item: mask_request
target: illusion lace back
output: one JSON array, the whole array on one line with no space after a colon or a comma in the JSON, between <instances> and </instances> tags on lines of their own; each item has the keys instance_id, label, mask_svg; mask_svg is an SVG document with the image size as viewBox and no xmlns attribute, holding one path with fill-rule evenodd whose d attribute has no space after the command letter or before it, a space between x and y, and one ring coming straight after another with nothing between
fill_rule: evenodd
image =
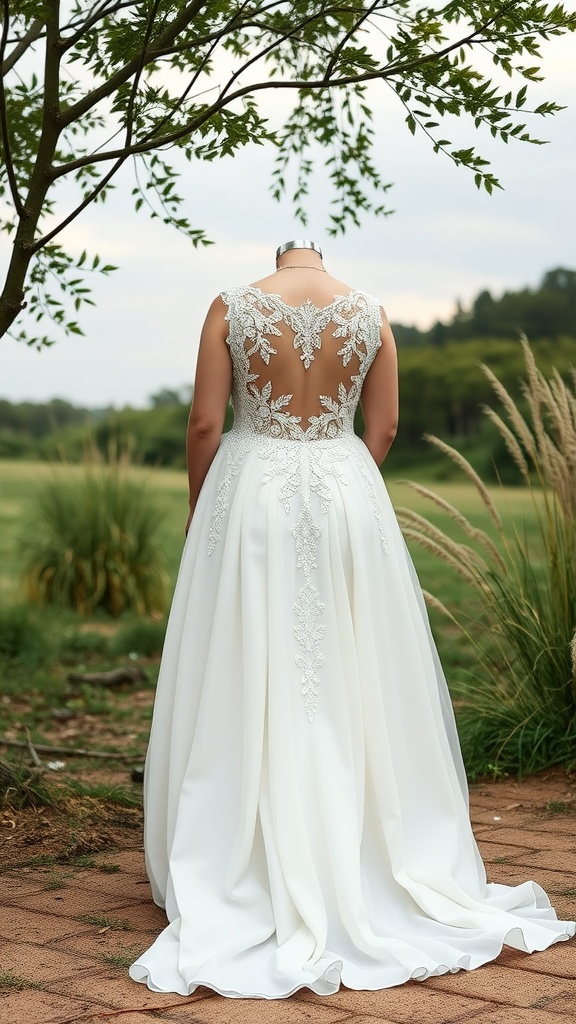
<instances>
[{"instance_id":1,"label":"illusion lace back","mask_svg":"<svg viewBox=\"0 0 576 1024\"><path fill-rule=\"evenodd\" d=\"M204 483L185 546L166 635L145 772L145 853L154 900L166 909L169 925L129 971L153 990L188 994L203 984L225 995L282 998L304 986L326 996L339 988L378 989L459 969L472 969L496 957L505 943L530 953L574 934L574 922L559 922L539 884L489 885L469 823L466 780L447 686L435 648L420 587L377 466L352 427L364 381L380 344L381 311L377 300L357 290L317 305L310 300L294 305L252 286L225 291L233 376L234 426L224 437Z\"/></svg>"},{"instance_id":2,"label":"illusion lace back","mask_svg":"<svg viewBox=\"0 0 576 1024\"><path fill-rule=\"evenodd\" d=\"M233 404L239 426L272 436L301 440L333 438L347 431L352 433L354 415L365 377L380 344L380 311L377 301L355 290L344 296L337 296L328 305L318 307L308 300L296 307L287 305L280 296L251 287L236 289L222 295L229 308L228 318L230 325L229 345L234 366Z\"/></svg>"}]
</instances>

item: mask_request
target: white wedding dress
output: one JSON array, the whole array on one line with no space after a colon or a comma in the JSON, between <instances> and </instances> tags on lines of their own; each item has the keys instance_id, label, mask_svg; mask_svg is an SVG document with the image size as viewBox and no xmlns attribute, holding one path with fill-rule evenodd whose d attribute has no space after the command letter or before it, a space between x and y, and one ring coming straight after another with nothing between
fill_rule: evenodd
<instances>
[{"instance_id":1,"label":"white wedding dress","mask_svg":"<svg viewBox=\"0 0 576 1024\"><path fill-rule=\"evenodd\" d=\"M309 301L296 307L253 286L222 293L228 312L235 423L223 440L203 485L184 550L167 631L145 773L145 853L154 900L166 910L169 925L130 969L131 977L156 991L188 994L201 985L228 996L282 998L303 987L328 996L342 983L352 989L378 989L461 969L470 970L497 957L504 943L529 953L574 935L574 922L559 922L542 888L530 880L514 887L489 883L469 823L466 783L449 696L430 630L420 587L379 471L366 446L353 432L353 419L365 376L381 342L378 301L356 290L319 309ZM283 393L281 384L298 370L303 383L301 395Z\"/></svg>"}]
</instances>

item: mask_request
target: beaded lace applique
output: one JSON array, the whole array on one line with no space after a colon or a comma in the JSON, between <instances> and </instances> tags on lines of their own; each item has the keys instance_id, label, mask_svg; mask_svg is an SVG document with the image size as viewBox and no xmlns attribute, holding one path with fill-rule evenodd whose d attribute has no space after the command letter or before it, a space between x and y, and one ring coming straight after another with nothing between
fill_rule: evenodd
<instances>
[{"instance_id":1,"label":"beaded lace applique","mask_svg":"<svg viewBox=\"0 0 576 1024\"><path fill-rule=\"evenodd\" d=\"M232 481L239 473L249 451L255 450L266 463L262 478L263 484L279 478L279 498L286 513L290 514L294 497L299 495L299 516L290 530L295 542L296 565L304 577L293 606L295 617L293 632L297 645L295 661L301 672L301 687L305 712L311 722L316 712L320 680L319 672L325 660L320 645L326 629L321 620L325 607L315 582L318 545L324 526L314 518L313 506L317 501L321 515L326 514L332 500L334 481L346 485L345 462L352 457L364 476L384 550L386 545L382 512L375 489L354 435L353 420L365 377L380 344L380 310L375 300L360 291L337 297L325 308L318 308L308 300L297 308L286 305L279 296L245 286L222 294L230 327L228 342L234 369L232 399L236 422L227 439L226 461L216 499L209 538L209 553L216 547L229 506ZM288 409L293 396L287 393L272 398L273 383L251 370L251 357L258 354L266 367L277 353L271 340L282 335L277 326L282 320L294 333L293 345L307 371L322 345L321 335L331 322L336 326L332 336L343 341L338 353L344 369L356 356L359 370L338 384L337 396L319 395L320 413L309 417L307 426Z\"/></svg>"},{"instance_id":2,"label":"beaded lace applique","mask_svg":"<svg viewBox=\"0 0 576 1024\"><path fill-rule=\"evenodd\" d=\"M221 294L228 307L227 319L230 325L228 341L234 366L232 400L236 421L241 427L272 436L304 440L335 437L347 430L353 430L353 419L365 377L380 345L380 313L376 300L355 290L344 296L338 296L326 307L317 307L309 300L296 308L285 304L279 296L253 287L240 287ZM309 369L314 359L314 353L322 348L321 334L331 322L336 326L332 337L343 340L343 346L337 351L345 368L354 354L359 362L358 373L350 377L348 384L340 382L337 397L319 395L320 415L310 417L307 427L287 409L294 395L282 394L273 400L271 380L260 382L261 375L251 371L251 358L258 353L266 367L277 352L269 339L281 336L281 332L276 325L282 321L294 332L293 347L298 350L305 369Z\"/></svg>"}]
</instances>

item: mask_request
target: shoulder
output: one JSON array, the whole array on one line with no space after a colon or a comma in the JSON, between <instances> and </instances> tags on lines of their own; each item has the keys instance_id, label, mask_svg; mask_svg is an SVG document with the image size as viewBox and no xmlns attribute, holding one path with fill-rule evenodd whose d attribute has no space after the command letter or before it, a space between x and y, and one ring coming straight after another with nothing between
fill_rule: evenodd
<instances>
[{"instance_id":1,"label":"shoulder","mask_svg":"<svg viewBox=\"0 0 576 1024\"><path fill-rule=\"evenodd\" d=\"M220 292L215 302L219 301L227 307L231 306L236 302L245 297L253 290L253 286L247 285L238 285L226 289Z\"/></svg>"},{"instance_id":2,"label":"shoulder","mask_svg":"<svg viewBox=\"0 0 576 1024\"><path fill-rule=\"evenodd\" d=\"M379 328L388 323L385 311L380 299L368 292L361 289L353 289L350 295L357 306L363 307L364 311L373 321Z\"/></svg>"}]
</instances>

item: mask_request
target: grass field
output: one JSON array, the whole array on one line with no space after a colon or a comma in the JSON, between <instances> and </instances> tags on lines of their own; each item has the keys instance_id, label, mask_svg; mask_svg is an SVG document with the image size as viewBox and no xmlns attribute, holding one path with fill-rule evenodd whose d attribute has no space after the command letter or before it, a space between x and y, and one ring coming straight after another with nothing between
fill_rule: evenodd
<instances>
[{"instance_id":1,"label":"grass field","mask_svg":"<svg viewBox=\"0 0 576 1024\"><path fill-rule=\"evenodd\" d=\"M0 664L0 736L21 740L27 727L34 742L123 752L138 764L145 750L165 621L154 617L138 619L133 612L116 621L102 614L84 617L69 611L52 608L33 610L25 626L24 652L21 658ZM25 596L21 581L22 554L27 529L42 529L42 523L34 521L34 495L37 485L56 471L44 463L0 462L0 610L24 604ZM135 468L132 472L145 478L166 509L161 536L171 583L175 581L184 538L183 530L187 509L187 486L184 472ZM423 586L448 606L464 610L480 627L482 610L468 583L431 554L412 545L412 554ZM130 786L130 772L117 762L104 768L90 761L66 757L66 777L90 797L139 801L138 787ZM476 666L475 650L456 627L433 611L430 619L449 683L468 679ZM69 684L69 672L103 671L127 664L139 664L143 673L141 684L110 690ZM537 527L530 496L522 489L490 489L505 520L531 532ZM477 527L489 529L487 512L471 483L433 483L432 488L463 511ZM440 511L396 479L385 478L395 508L404 505L421 512L456 537L458 528ZM70 466L64 472L81 473L81 467ZM25 758L25 754L11 751L10 758ZM425 473L411 474L411 478L423 480Z\"/></svg>"},{"instance_id":2,"label":"grass field","mask_svg":"<svg viewBox=\"0 0 576 1024\"><path fill-rule=\"evenodd\" d=\"M26 543L22 528L24 520L33 519L33 496L38 484L56 471L49 464L42 462L0 461L0 601L15 600L21 597L19 543ZM163 541L165 545L167 564L171 579L175 578L183 542L183 529L187 508L187 488L185 472L176 470L136 468L132 471L147 480L150 486L162 499L166 512ZM490 532L489 518L477 492L468 482L434 482L430 487L461 510L477 526ZM535 518L530 496L524 488L488 487L505 520L522 523L529 532L535 528ZM434 522L445 526L450 533L455 529L446 517L403 483L383 473L394 507L404 505L423 513ZM412 553L424 586L440 596L446 586L452 594L451 573L430 554L413 549ZM410 473L410 479L426 482L426 472ZM83 472L79 465L71 465L65 470L72 475ZM467 590L458 578L454 582L455 594Z\"/></svg>"},{"instance_id":3,"label":"grass field","mask_svg":"<svg viewBox=\"0 0 576 1024\"><path fill-rule=\"evenodd\" d=\"M39 462L0 461L0 605L19 601L24 598L21 580L22 547L25 543L25 529L42 528L40 523L34 525L34 492L39 483L55 472L62 472L62 468ZM166 556L166 565L171 581L175 580L183 543L183 526L187 509L187 489L185 472L172 470L135 468L134 473L145 478L152 490L158 494L165 508L162 542ZM411 544L411 551L423 586L449 607L465 608L473 617L479 612L475 596L468 585L452 570L433 555ZM459 483L443 482L431 484L434 490L461 510L475 525L490 532L489 516L476 491L468 480ZM500 488L496 486L489 488L505 521L519 525L529 533L536 529L535 514L528 492L520 488ZM448 675L465 665L469 666L472 653L461 636L438 615L432 614L433 625ZM458 529L444 514L397 479L389 479L383 473L395 508L404 505L424 514L436 524L444 527L450 535L458 537ZM81 618L72 614L43 611L42 615L69 627ZM75 474L82 472L81 467L72 464L65 472ZM411 479L424 480L426 473L411 473Z\"/></svg>"}]
</instances>

